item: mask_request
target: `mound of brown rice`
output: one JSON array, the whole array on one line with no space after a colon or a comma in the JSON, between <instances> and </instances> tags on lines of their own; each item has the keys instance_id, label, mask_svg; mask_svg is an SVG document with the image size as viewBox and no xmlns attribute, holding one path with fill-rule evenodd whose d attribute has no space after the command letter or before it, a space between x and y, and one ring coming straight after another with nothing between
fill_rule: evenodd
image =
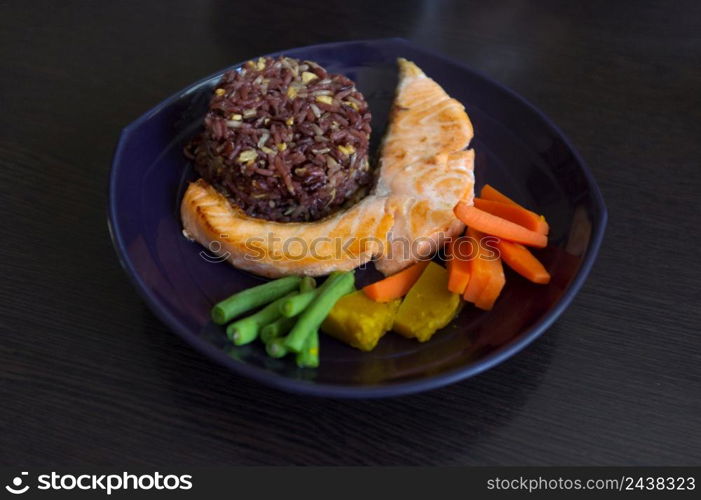
<instances>
[{"instance_id":1,"label":"mound of brown rice","mask_svg":"<svg viewBox=\"0 0 701 500\"><path fill-rule=\"evenodd\" d=\"M200 175L251 216L278 221L307 221L321 219L355 197L373 181L367 159L371 116L364 98L346 76L330 74L315 62L279 57L249 61L239 70L226 72L215 89L204 122L204 131L186 149L186 154L193 159Z\"/></svg>"}]
</instances>

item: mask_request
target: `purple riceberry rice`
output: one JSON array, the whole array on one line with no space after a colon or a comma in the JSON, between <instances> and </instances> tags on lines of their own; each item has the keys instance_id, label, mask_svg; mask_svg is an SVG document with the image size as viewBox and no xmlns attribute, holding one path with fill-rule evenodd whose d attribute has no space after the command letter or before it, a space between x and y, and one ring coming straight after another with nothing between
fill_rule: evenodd
<instances>
[{"instance_id":1,"label":"purple riceberry rice","mask_svg":"<svg viewBox=\"0 0 701 500\"><path fill-rule=\"evenodd\" d=\"M226 72L216 87L204 120L204 131L187 146L186 155L194 160L198 173L227 196L229 200L251 216L276 221L313 221L327 216L364 191L373 180L368 161L368 149L371 117L365 99L346 76L331 74L314 62L278 57L249 61L238 70Z\"/></svg>"}]
</instances>

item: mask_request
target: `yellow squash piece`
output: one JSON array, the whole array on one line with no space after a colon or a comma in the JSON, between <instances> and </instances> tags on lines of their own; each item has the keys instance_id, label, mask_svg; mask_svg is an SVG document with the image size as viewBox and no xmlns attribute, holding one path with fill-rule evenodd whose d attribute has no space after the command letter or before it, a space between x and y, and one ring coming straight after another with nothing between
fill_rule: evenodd
<instances>
[{"instance_id":1,"label":"yellow squash piece","mask_svg":"<svg viewBox=\"0 0 701 500\"><path fill-rule=\"evenodd\" d=\"M458 313L462 304L460 295L452 293L448 290L448 272L438 264L431 262L411 289L403 301L395 318L393 330L402 335L409 338L415 338L421 342L429 340L437 330L446 326Z\"/></svg>"},{"instance_id":2,"label":"yellow squash piece","mask_svg":"<svg viewBox=\"0 0 701 500\"><path fill-rule=\"evenodd\" d=\"M368 298L363 292L359 290L343 297L337 301L322 325L322 330L330 335L363 351L370 351L376 346L380 338L391 328L401 301L398 299L388 303L378 303Z\"/></svg>"}]
</instances>

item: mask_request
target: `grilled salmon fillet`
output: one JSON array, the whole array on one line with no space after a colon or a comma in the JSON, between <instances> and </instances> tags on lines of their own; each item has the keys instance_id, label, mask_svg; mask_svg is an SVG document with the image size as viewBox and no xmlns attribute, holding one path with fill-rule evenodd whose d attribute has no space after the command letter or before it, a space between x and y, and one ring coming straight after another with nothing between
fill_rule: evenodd
<instances>
[{"instance_id":1,"label":"grilled salmon fillet","mask_svg":"<svg viewBox=\"0 0 701 500\"><path fill-rule=\"evenodd\" d=\"M454 215L453 208L460 199L472 204L474 181L474 150L465 151L473 136L473 128L462 104L448 95L436 82L429 78L413 63L399 58L399 81L386 135L382 146L377 193L389 193L387 209L396 222L388 235L388 245L376 261L376 268L387 275L393 274L424 256L433 254L443 239L459 234L465 227Z\"/></svg>"},{"instance_id":2,"label":"grilled salmon fillet","mask_svg":"<svg viewBox=\"0 0 701 500\"><path fill-rule=\"evenodd\" d=\"M464 225L453 215L453 208L459 200L472 202L474 181L474 150L465 150L473 135L472 126L463 106L423 73L414 63L399 58L399 81L387 133L383 142L377 184L372 193L350 208L315 222L276 222L250 217L229 202L226 197L201 178L190 184L181 202L181 216L185 235L225 257L233 266L272 278L291 274L318 276L337 270L350 270L376 258L376 267L385 274L392 274L415 261L446 237L462 231Z\"/></svg>"},{"instance_id":3,"label":"grilled salmon fillet","mask_svg":"<svg viewBox=\"0 0 701 500\"><path fill-rule=\"evenodd\" d=\"M275 222L250 217L233 205L219 192L202 178L188 186L181 205L181 213L184 228L188 236L205 245L215 241L220 243L217 253L223 256L236 267L267 277L276 277L293 274L317 276L327 274L334 270L350 270L368 261L386 245L387 234L393 223L393 217L385 211L386 197L368 196L347 210L339 212L317 222Z\"/></svg>"}]
</instances>

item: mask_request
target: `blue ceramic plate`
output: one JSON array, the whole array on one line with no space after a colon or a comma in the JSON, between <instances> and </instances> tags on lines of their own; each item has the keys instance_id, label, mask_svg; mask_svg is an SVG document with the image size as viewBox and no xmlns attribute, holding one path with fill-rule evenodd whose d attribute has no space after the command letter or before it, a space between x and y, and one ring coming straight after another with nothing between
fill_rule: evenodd
<instances>
[{"instance_id":1,"label":"blue ceramic plate","mask_svg":"<svg viewBox=\"0 0 701 500\"><path fill-rule=\"evenodd\" d=\"M389 332L374 351L365 354L324 335L321 340L321 362L318 370L297 369L293 360L267 358L259 342L237 348L227 342L222 328L209 322L209 310L214 303L239 290L262 281L225 263L211 262L201 246L182 237L178 205L187 183L196 176L182 153L183 146L199 129L212 89L223 71L197 82L159 104L124 129L116 150L110 180L109 221L114 244L123 266L154 313L175 332L207 356L242 375L284 390L315 395L342 397L384 397L432 389L475 375L510 357L543 333L568 305L585 280L600 246L607 216L602 197L589 170L562 132L542 113L508 89L465 66L396 38L319 45L282 52L291 57L317 61L331 72L344 74L353 79L368 101L373 115L373 148L377 145L384 129L397 78L396 57L411 59L465 106L475 127L476 187L490 183L533 210L545 215L551 226L550 247L536 253L554 277L548 286L533 285L510 272L505 290L492 311L484 312L466 306L459 317L427 343L418 343ZM359 284L372 279L371 271L358 272Z\"/></svg>"}]
</instances>

